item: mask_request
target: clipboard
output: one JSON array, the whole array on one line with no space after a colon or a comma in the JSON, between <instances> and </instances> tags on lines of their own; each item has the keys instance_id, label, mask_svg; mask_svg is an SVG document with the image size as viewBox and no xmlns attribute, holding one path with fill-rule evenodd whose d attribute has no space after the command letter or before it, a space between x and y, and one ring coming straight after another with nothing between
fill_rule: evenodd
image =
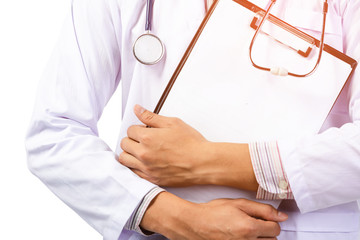
<instances>
[{"instance_id":1,"label":"clipboard","mask_svg":"<svg viewBox=\"0 0 360 240\"><path fill-rule=\"evenodd\" d=\"M321 128L345 84L351 77L357 65L354 59L325 44L322 59L316 72L309 77L303 78L275 76L255 68L251 64L249 57L249 46L254 33L259 16L264 15L265 10L246 0L216 0L206 16L171 78L154 111L161 115L178 117L199 131L208 141L246 143L256 141L295 140L304 136L317 134ZM253 47L253 59L263 65L275 64L279 66L285 66L292 72L305 72L312 68L317 59L320 44L318 40L270 14L264 28L269 34L260 34ZM167 188L167 190L183 198L193 202L205 202L219 198L244 198L255 200L256 193L222 186L193 186L184 188ZM273 33L280 32L279 36L296 43L299 51L291 51L269 37ZM261 201L277 207L281 201Z\"/></svg>"}]
</instances>

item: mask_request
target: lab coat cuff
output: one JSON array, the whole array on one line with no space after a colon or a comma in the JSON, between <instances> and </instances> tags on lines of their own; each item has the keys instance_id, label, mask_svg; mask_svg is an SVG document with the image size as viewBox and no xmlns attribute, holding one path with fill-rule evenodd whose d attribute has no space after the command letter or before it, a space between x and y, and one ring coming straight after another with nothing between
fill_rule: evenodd
<instances>
[{"instance_id":1,"label":"lab coat cuff","mask_svg":"<svg viewBox=\"0 0 360 240\"><path fill-rule=\"evenodd\" d=\"M144 236L148 236L154 234L150 232L144 232L142 228L141 230L140 224L145 213L150 204L156 196L160 193L165 191L165 190L159 187L154 187L154 188L150 190L148 194L144 197L142 201L138 207L134 212L131 217L128 221L125 227L126 228L130 230L135 231L140 234Z\"/></svg>"},{"instance_id":2,"label":"lab coat cuff","mask_svg":"<svg viewBox=\"0 0 360 240\"><path fill-rule=\"evenodd\" d=\"M259 184L259 187L257 193L257 199L267 200L271 200L294 199L287 176L282 165L281 159L278 148L277 141L271 142L254 142L249 144L250 155L256 179Z\"/></svg>"},{"instance_id":3,"label":"lab coat cuff","mask_svg":"<svg viewBox=\"0 0 360 240\"><path fill-rule=\"evenodd\" d=\"M297 150L302 143L298 140L292 140L294 141L286 140L279 140L278 143L279 152L281 155L283 166L287 174L289 182L292 187L292 191L294 198L301 213L305 213L314 211L319 209L319 206L323 203L320 203L314 199L312 195L309 191L309 187L305 178L303 174L302 170L304 166L300 158L296 155Z\"/></svg>"},{"instance_id":4,"label":"lab coat cuff","mask_svg":"<svg viewBox=\"0 0 360 240\"><path fill-rule=\"evenodd\" d=\"M143 199L156 185L142 179L138 179L138 181L135 181L131 184L132 188L127 190L129 190L128 194L124 195L120 202L125 204L121 204L116 210L116 213L108 222L103 232L103 240L118 240L123 231L126 230L126 226L127 222L131 217L134 212L141 203Z\"/></svg>"}]
</instances>

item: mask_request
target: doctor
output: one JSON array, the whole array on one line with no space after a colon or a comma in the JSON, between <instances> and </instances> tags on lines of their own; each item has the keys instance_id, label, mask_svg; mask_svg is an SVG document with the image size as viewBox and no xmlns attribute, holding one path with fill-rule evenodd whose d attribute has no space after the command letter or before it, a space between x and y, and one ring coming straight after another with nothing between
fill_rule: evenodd
<instances>
[{"instance_id":1,"label":"doctor","mask_svg":"<svg viewBox=\"0 0 360 240\"><path fill-rule=\"evenodd\" d=\"M133 45L137 38L143 33L146 20L146 0L121 1L115 0L74 0L69 17L65 23L60 39L41 81L34 112L26 140L29 168L37 176L60 198L108 240L125 239L145 239L146 230L159 233L171 239L226 239L233 235L237 239L256 239L260 237L273 240L280 232L278 221L285 221L288 217L267 205L239 199L234 200L224 199L202 204L191 203L162 190L150 182L142 179L117 161L120 150L115 154L98 136L97 123L104 108L119 84L122 84L123 107L123 121L120 139L125 138L128 127L138 122L133 112L134 105L139 104L152 109L207 11L204 0L169 1L156 0L154 7L154 22L151 30L161 38L166 47L166 53L161 62L153 66L147 66L138 62L133 55ZM151 235L151 239L166 239L160 235Z\"/></svg>"},{"instance_id":2,"label":"doctor","mask_svg":"<svg viewBox=\"0 0 360 240\"><path fill-rule=\"evenodd\" d=\"M218 143L209 142L195 130L180 120L156 115L138 106L134 107L136 115L143 124L131 126L121 144L123 151L120 155L119 161L141 177L162 186L189 186L209 184L256 191L259 199L285 199L279 209L289 214L289 221L280 224L282 229L279 239L359 239L359 212L356 200L360 198L360 128L359 124L360 112L360 100L359 69L357 71L340 96L318 135L304 138L297 142L282 141L274 142L257 142L248 144ZM327 43L359 60L360 54L360 31L353 28L351 23L360 17L359 6L350 1L344 2L329 1L329 13L326 34ZM322 5L320 1L314 1L304 6L299 6L304 3L288 1L286 5L279 2L278 14L296 26L300 27L319 38L321 34ZM145 125L153 127L145 129Z\"/></svg>"},{"instance_id":3,"label":"doctor","mask_svg":"<svg viewBox=\"0 0 360 240\"><path fill-rule=\"evenodd\" d=\"M146 0L125 1L111 0L74 0L70 17L65 24L59 43L47 68L40 86L34 114L27 137L27 146L30 169L55 193L107 239L143 239L142 233L146 230L161 233L171 239L227 239L223 234L236 234L236 239L256 239L261 236L273 240L279 230L276 222L285 221L287 216L264 205L244 200L219 200L205 204L190 203L162 190L150 182L138 177L127 168L117 162L120 148L115 155L98 136L96 124L100 117L103 109L118 85L122 83L123 107L123 124L119 139L126 139L127 133L132 133L130 126L140 123L138 117L146 124L149 119L141 108L137 107L135 116L132 109L137 103L148 109L153 109L180 59L206 12L206 4L200 0L173 1L157 0L154 5L154 18L153 29L166 45L166 54L158 64L150 67L140 63L134 58L132 48L136 39L144 30L146 19ZM324 128L323 133L299 143L279 143L279 153L285 168L283 175L289 179L282 187L286 189L288 199L293 196L302 213L317 211L310 214L300 214L294 201L290 201L281 209L290 213L289 224L283 226L281 239L356 239L359 215L355 200L359 198L359 127L357 122L360 117L358 73L356 73L339 100ZM344 1L330 1L330 10L335 27L326 36L329 42L358 60L360 55L358 44L360 36L355 23L360 15L358 2ZM322 6L316 1L278 1L277 14L284 16L287 10L302 8L305 18L318 15ZM233 153L241 152L248 161L243 161L248 178L235 180L237 187L256 190L258 183L249 162L247 148L237 145ZM259 196L278 195L276 190L267 189L266 179L260 186ZM191 137L201 138L197 132L175 120L177 126L187 129ZM310 24L304 28L317 35L317 27ZM134 172L140 175L143 169L130 166ZM120 160L126 165L132 164L121 155ZM262 8L267 2L255 1ZM164 239L158 235L151 235L152 239ZM185 184L180 178L175 184ZM145 178L152 180L150 172ZM158 120L152 125L157 128ZM160 178L155 180L164 185ZM197 183L191 180L187 185ZM302 19L298 19L301 28ZM197 156L203 156L199 150Z\"/></svg>"},{"instance_id":4,"label":"doctor","mask_svg":"<svg viewBox=\"0 0 360 240\"><path fill-rule=\"evenodd\" d=\"M195 130L180 120L157 115L136 105L135 110L136 115L143 124L131 126L121 144L123 151L120 155L119 161L141 177L162 186L189 186L209 184L256 191L259 199L285 199L279 209L289 214L289 220L281 224L282 230L279 239L359 239L359 211L356 200L360 198L360 88L359 69L357 71L340 96L318 135L304 138L297 142L282 141L274 142L258 142L247 144L221 143L209 142ZM359 4L352 1L329 1L329 13L326 34L326 42L358 60L360 56L360 30L354 28L352 22L360 18ZM320 39L321 32L322 6L320 1L303 2L290 0L285 3L279 1L278 15ZM310 19L317 20L310 23Z\"/></svg>"}]
</instances>

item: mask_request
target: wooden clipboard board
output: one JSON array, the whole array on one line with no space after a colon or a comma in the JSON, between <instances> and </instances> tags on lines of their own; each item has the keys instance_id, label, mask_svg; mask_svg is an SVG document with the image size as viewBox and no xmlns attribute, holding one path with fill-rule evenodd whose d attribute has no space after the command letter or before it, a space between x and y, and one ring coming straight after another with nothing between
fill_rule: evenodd
<instances>
[{"instance_id":1,"label":"wooden clipboard board","mask_svg":"<svg viewBox=\"0 0 360 240\"><path fill-rule=\"evenodd\" d=\"M203 134L209 141L246 143L254 141L267 141L283 139L293 140L304 136L317 134L333 106L346 82L349 80L357 65L355 60L325 44L322 60L317 71L309 77L304 78L284 77L274 76L267 72L258 70L251 65L248 48L254 32L255 17L264 14L265 10L246 0L216 0L198 30L162 95L156 107L154 112L162 115L179 117ZM304 51L303 56L287 49L270 39L264 33L254 45L254 59L263 65L268 65L273 63L289 67L290 71L302 73L308 71L315 63L319 49L319 41L274 16L270 15L268 28L270 32L273 24L299 39L300 46L308 44L311 48L311 52ZM218 198L246 198L255 200L255 193L221 186L196 186L185 188L171 188L167 190L193 202L204 202ZM276 207L281 201L266 201Z\"/></svg>"}]
</instances>

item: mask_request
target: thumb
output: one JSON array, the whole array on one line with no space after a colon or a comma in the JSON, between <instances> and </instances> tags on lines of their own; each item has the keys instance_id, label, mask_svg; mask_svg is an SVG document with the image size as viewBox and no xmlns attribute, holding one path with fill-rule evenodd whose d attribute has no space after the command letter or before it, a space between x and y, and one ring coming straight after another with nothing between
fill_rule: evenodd
<instances>
[{"instance_id":1,"label":"thumb","mask_svg":"<svg viewBox=\"0 0 360 240\"><path fill-rule=\"evenodd\" d=\"M167 118L159 115L147 110L141 106L139 105L135 105L134 110L134 112L138 119L147 126L152 127L159 128L164 126L166 122Z\"/></svg>"},{"instance_id":2,"label":"thumb","mask_svg":"<svg viewBox=\"0 0 360 240\"><path fill-rule=\"evenodd\" d=\"M247 200L243 199L239 200L239 205L240 209L249 215L253 217L258 218L269 221L282 222L287 220L288 219L288 215L279 211L270 205Z\"/></svg>"}]
</instances>

